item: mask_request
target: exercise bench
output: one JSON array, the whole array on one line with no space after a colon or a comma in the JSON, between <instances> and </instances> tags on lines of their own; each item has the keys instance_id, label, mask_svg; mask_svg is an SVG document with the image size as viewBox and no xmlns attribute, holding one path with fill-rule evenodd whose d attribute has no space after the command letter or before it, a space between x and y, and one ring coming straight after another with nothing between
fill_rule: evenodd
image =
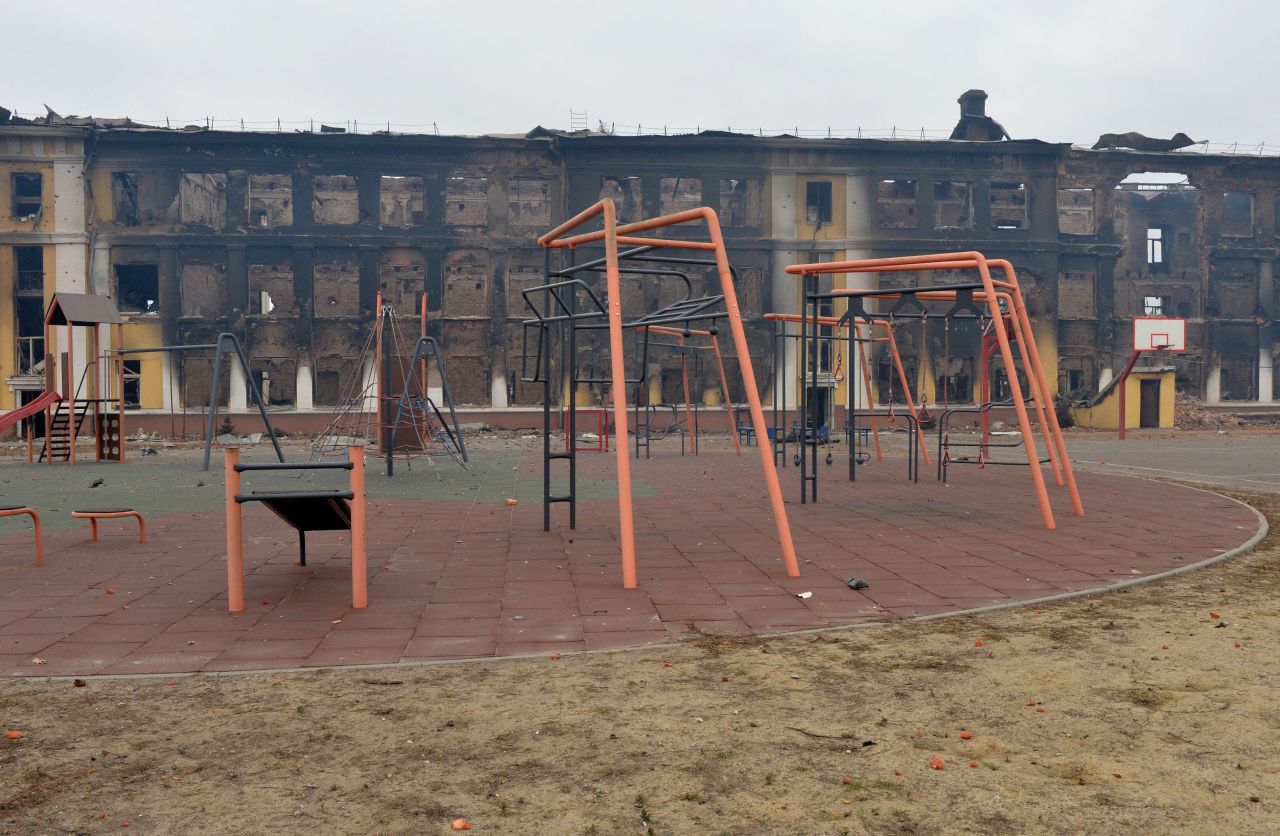
<instances>
[{"instance_id":1,"label":"exercise bench","mask_svg":"<svg viewBox=\"0 0 1280 836\"><path fill-rule=\"evenodd\" d=\"M0 517L18 516L24 514L30 516L33 523L34 536L36 551L36 565L40 567L44 563L42 529L40 517L34 509L28 506L0 506Z\"/></svg>"},{"instance_id":2,"label":"exercise bench","mask_svg":"<svg viewBox=\"0 0 1280 836\"><path fill-rule=\"evenodd\" d=\"M228 604L230 612L241 612L244 608L243 503L260 502L299 533L299 565L306 564L306 531L349 530L351 534L352 569L352 607L359 609L368 606L366 559L365 459L363 446L348 447L348 461L327 462L239 464L240 450L234 447L224 448L228 566ZM349 470L349 490L280 491L241 493L241 473L252 471L299 471L304 470Z\"/></svg>"},{"instance_id":3,"label":"exercise bench","mask_svg":"<svg viewBox=\"0 0 1280 836\"><path fill-rule=\"evenodd\" d=\"M140 543L146 543L146 527L144 517L134 509L83 509L72 511L72 518L89 519L91 526L91 540L96 543L99 538L99 531L98 526L99 520L132 517L138 519Z\"/></svg>"}]
</instances>

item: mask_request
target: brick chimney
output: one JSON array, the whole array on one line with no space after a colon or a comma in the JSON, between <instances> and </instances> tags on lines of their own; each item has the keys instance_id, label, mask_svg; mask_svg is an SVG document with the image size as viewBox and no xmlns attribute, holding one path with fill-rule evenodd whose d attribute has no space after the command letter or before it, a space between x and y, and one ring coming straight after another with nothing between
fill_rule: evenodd
<instances>
[{"instance_id":1,"label":"brick chimney","mask_svg":"<svg viewBox=\"0 0 1280 836\"><path fill-rule=\"evenodd\" d=\"M961 106L961 116L985 117L985 103L988 97L985 91L978 89L970 89L961 95L957 101Z\"/></svg>"}]
</instances>

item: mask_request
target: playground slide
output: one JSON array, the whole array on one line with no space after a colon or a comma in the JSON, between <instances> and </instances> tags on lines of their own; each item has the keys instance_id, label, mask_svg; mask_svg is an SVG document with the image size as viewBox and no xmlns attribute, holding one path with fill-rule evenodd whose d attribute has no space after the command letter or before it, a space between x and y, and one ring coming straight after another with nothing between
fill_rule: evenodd
<instances>
[{"instance_id":1,"label":"playground slide","mask_svg":"<svg viewBox=\"0 0 1280 836\"><path fill-rule=\"evenodd\" d=\"M61 400L61 396L55 392L44 392L36 399L30 403L19 408L0 415L0 432L2 432L25 418L37 414L48 406Z\"/></svg>"}]
</instances>

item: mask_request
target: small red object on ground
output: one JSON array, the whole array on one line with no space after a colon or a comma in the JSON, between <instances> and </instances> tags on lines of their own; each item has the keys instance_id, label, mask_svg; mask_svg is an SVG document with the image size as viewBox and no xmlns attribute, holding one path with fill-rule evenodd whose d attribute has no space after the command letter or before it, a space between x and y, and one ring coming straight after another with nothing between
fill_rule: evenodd
<instances>
[{"instance_id":1,"label":"small red object on ground","mask_svg":"<svg viewBox=\"0 0 1280 836\"><path fill-rule=\"evenodd\" d=\"M939 757L934 756L930 761L929 765L931 769L938 770L943 770L945 767L944 761Z\"/></svg>"}]
</instances>

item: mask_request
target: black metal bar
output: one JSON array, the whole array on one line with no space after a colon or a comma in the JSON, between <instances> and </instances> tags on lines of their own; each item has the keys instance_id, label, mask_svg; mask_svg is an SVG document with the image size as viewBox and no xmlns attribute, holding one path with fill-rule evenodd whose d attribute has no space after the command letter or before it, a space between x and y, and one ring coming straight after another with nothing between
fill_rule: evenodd
<instances>
[{"instance_id":1,"label":"black metal bar","mask_svg":"<svg viewBox=\"0 0 1280 836\"><path fill-rule=\"evenodd\" d=\"M350 500L354 499L354 493L350 491L309 491L307 492L285 492L238 494L234 497L236 502L242 504L251 502L308 499L343 499Z\"/></svg>"},{"instance_id":2,"label":"black metal bar","mask_svg":"<svg viewBox=\"0 0 1280 836\"><path fill-rule=\"evenodd\" d=\"M215 344L200 344L136 348L114 349L108 349L106 353L119 354L154 353L161 352L177 352L189 350L210 350L219 347Z\"/></svg>"},{"instance_id":3,"label":"black metal bar","mask_svg":"<svg viewBox=\"0 0 1280 836\"><path fill-rule=\"evenodd\" d=\"M868 297L884 297L889 295L910 296L925 292L958 291L984 289L985 285L980 282L945 285L912 287L913 288L885 288L857 291L841 290L824 293L815 293L814 298L820 299L824 298L857 299Z\"/></svg>"},{"instance_id":4,"label":"black metal bar","mask_svg":"<svg viewBox=\"0 0 1280 836\"><path fill-rule=\"evenodd\" d=\"M301 528L298 529L299 541L299 552L300 556L299 561L299 566L306 566L306 545L305 530Z\"/></svg>"},{"instance_id":5,"label":"black metal bar","mask_svg":"<svg viewBox=\"0 0 1280 836\"><path fill-rule=\"evenodd\" d=\"M543 367L540 371L543 379L543 411L544 415L543 428L544 474L543 484L544 504L544 531L550 531L550 518L552 498L551 489L551 451L550 447L551 429L551 385L550 324L540 323L539 334L540 345L539 354ZM551 278L551 250L547 248L544 252L544 267L547 278ZM550 310L550 291L549 287L544 290L544 308ZM526 303L531 305L526 294Z\"/></svg>"},{"instance_id":6,"label":"black metal bar","mask_svg":"<svg viewBox=\"0 0 1280 836\"><path fill-rule=\"evenodd\" d=\"M346 470L353 470L353 464L349 461L332 462L324 461L325 462L289 463L283 463L275 462L238 464L234 466L235 472L264 471L313 470L335 469Z\"/></svg>"},{"instance_id":7,"label":"black metal bar","mask_svg":"<svg viewBox=\"0 0 1280 836\"><path fill-rule=\"evenodd\" d=\"M548 277L563 277L587 270L592 270L601 265L607 264L607 255L581 264L572 264L553 271L548 268L547 273ZM619 261L634 259L637 255L657 249L653 246L643 246L619 252L618 257Z\"/></svg>"},{"instance_id":8,"label":"black metal bar","mask_svg":"<svg viewBox=\"0 0 1280 836\"><path fill-rule=\"evenodd\" d=\"M222 352L221 348L222 342L220 338L215 348L214 362L211 377L211 383L206 432L203 454L203 471L209 471L211 448L214 436L217 407L217 397L222 365Z\"/></svg>"},{"instance_id":9,"label":"black metal bar","mask_svg":"<svg viewBox=\"0 0 1280 836\"><path fill-rule=\"evenodd\" d=\"M568 315L567 366L570 384L568 399L568 427L566 433L569 446L569 493L571 498L569 505L569 530L576 530L577 477L576 403L578 384L577 320L577 295L576 290L569 295L566 307ZM570 250L570 260L574 258L573 250ZM615 398L620 393L611 393ZM621 395L625 397L625 387ZM617 300L620 307L622 300Z\"/></svg>"}]
</instances>

